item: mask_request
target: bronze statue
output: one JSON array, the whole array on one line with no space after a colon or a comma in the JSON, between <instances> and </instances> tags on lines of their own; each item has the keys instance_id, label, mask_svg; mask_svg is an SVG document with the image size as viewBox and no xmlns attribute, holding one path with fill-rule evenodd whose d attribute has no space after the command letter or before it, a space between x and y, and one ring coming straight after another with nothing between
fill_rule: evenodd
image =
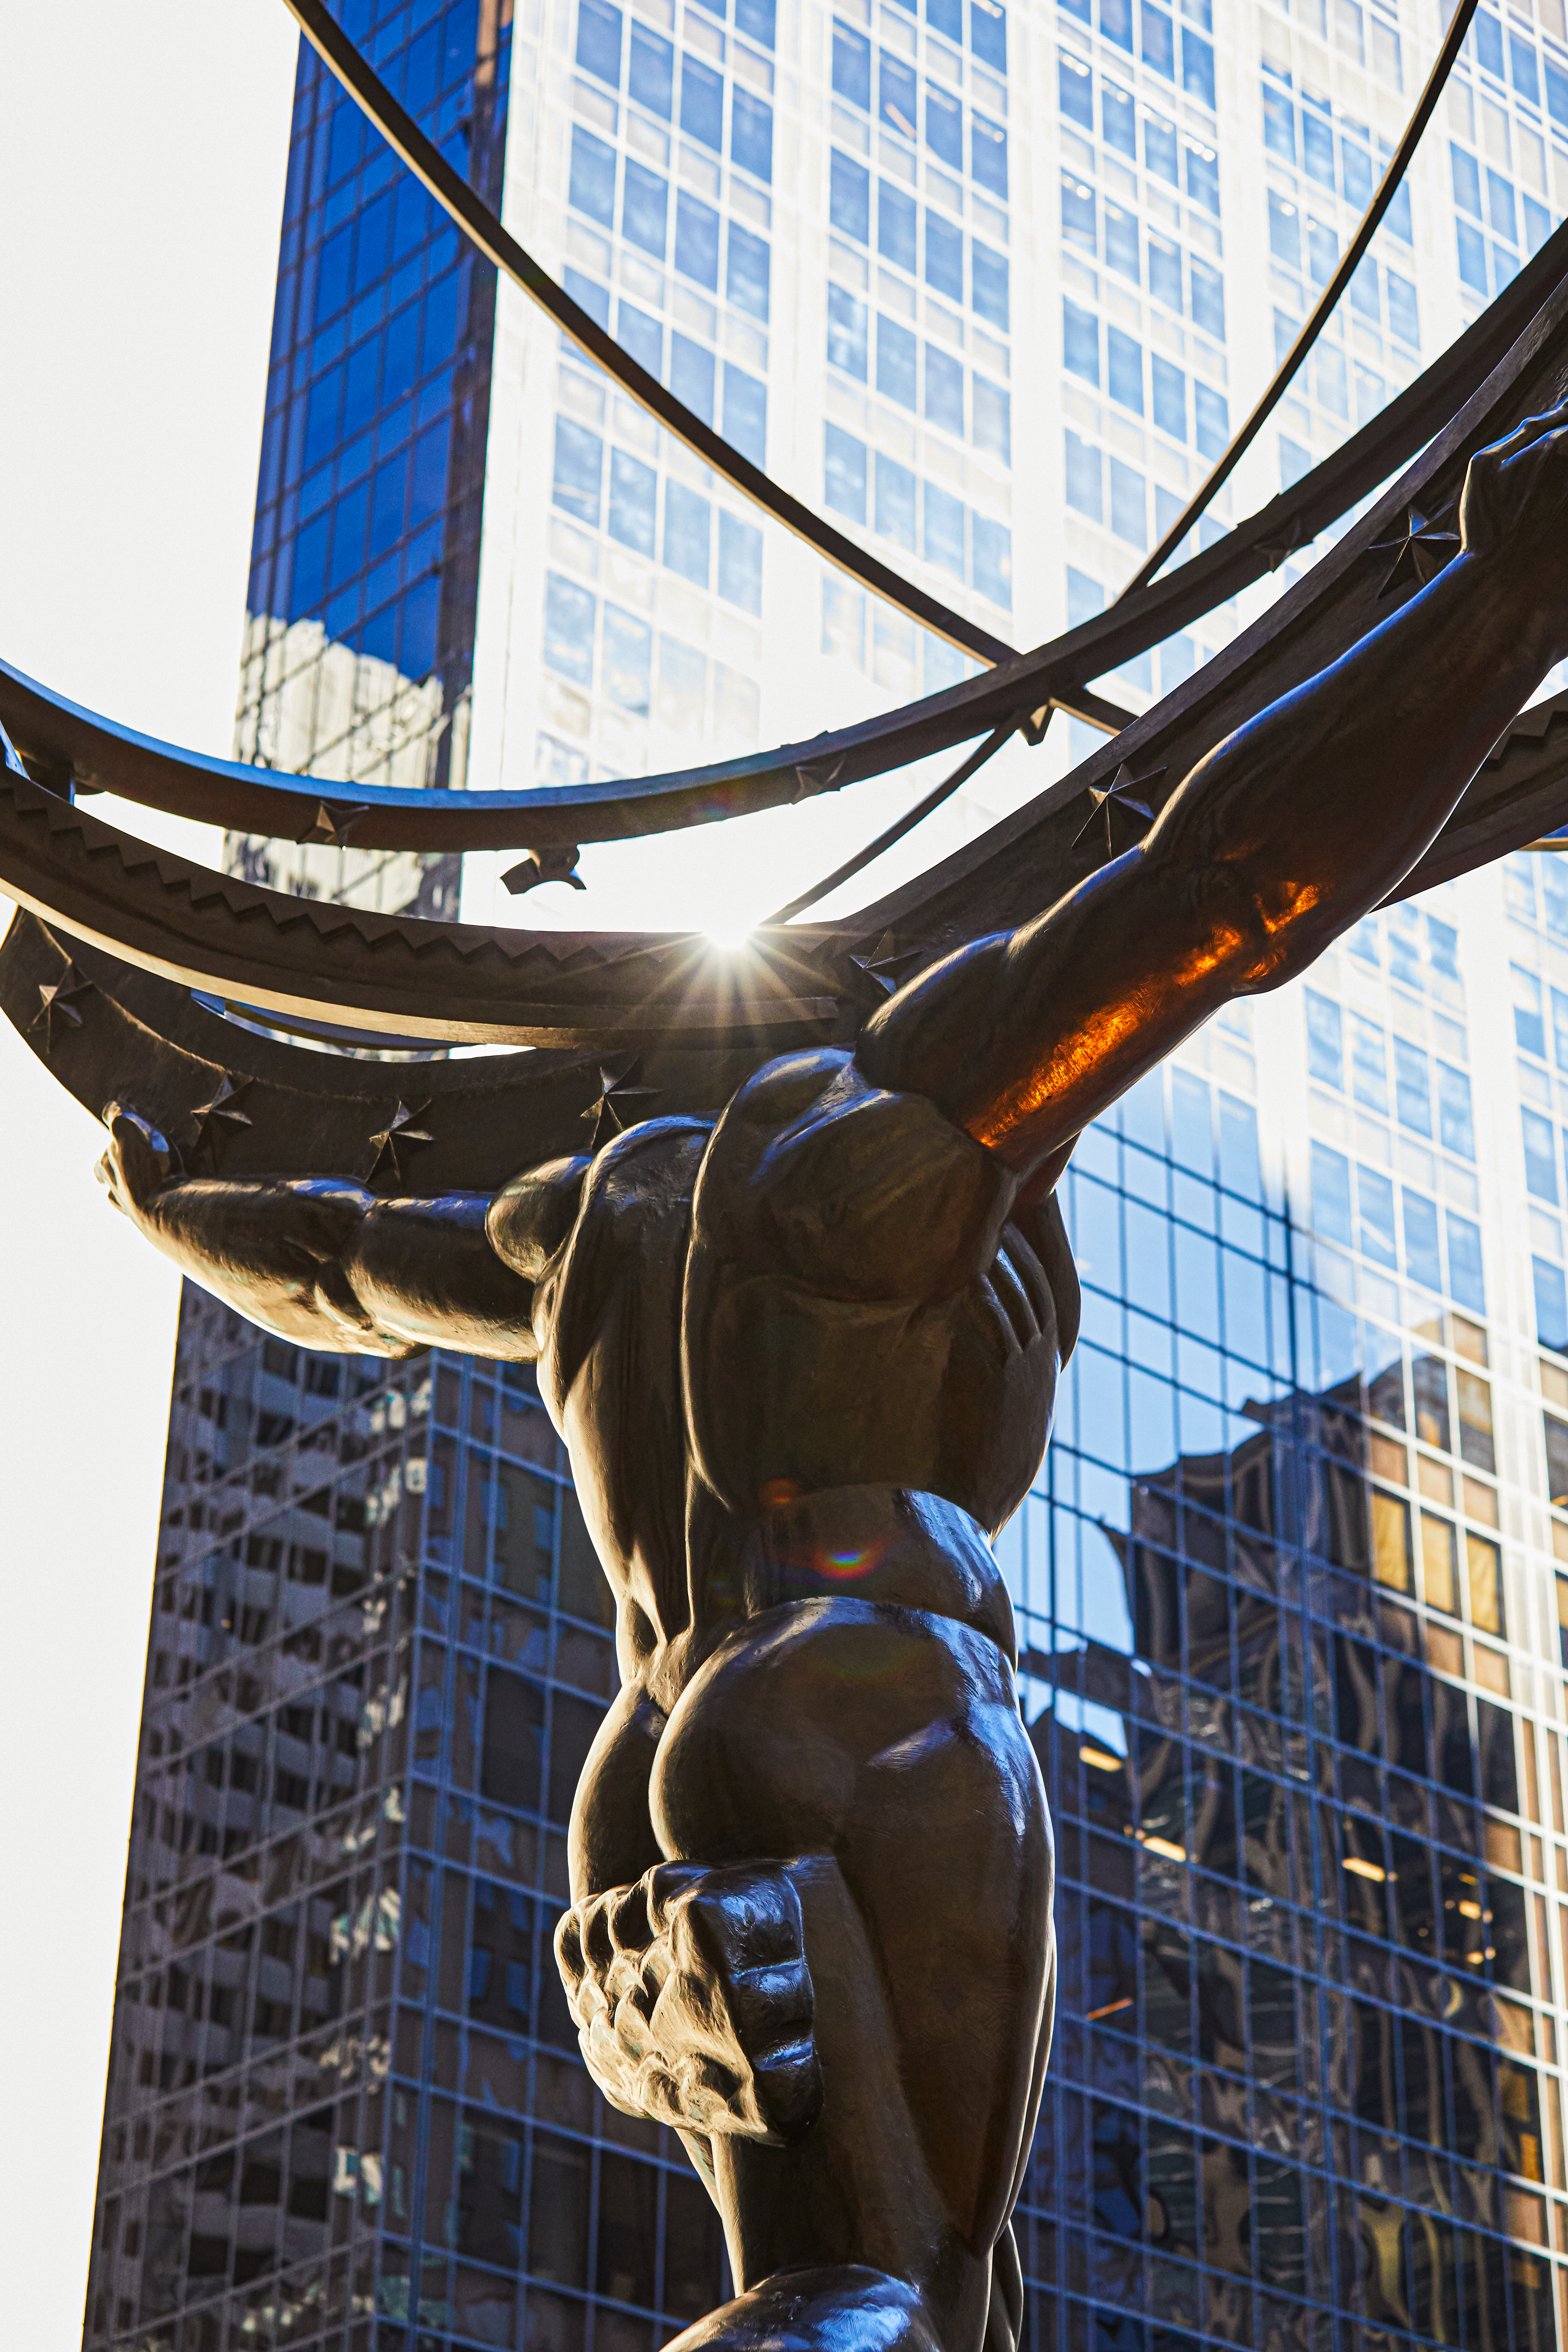
<instances>
[{"instance_id":1,"label":"bronze statue","mask_svg":"<svg viewBox=\"0 0 1568 2352\"><path fill-rule=\"evenodd\" d=\"M1527 424L1469 464L1455 560L1348 654L1223 742L1180 783L1143 840L1021 929L976 941L919 973L868 1019L854 1046L809 1048L766 1062L712 1119L648 1118L486 1195L389 1201L349 1181L171 1181L161 1139L129 1109L113 1111L104 1173L116 1203L174 1261L258 1324L315 1348L399 1354L430 1343L534 1360L617 1602L622 1689L592 1750L572 1816L572 1908L556 1939L589 2067L609 2100L677 2126L721 2210L739 2294L680 2343L900 2344L1005 2352L1016 2338L1022 2284L1009 2224L1038 2104L1053 2014L1052 1840L1039 1773L1017 1711L1011 1608L989 1548L1036 1476L1077 1318L1078 1285L1053 1191L1081 1129L1227 999L1291 980L1408 874L1540 677L1568 652L1568 408Z\"/></svg>"}]
</instances>

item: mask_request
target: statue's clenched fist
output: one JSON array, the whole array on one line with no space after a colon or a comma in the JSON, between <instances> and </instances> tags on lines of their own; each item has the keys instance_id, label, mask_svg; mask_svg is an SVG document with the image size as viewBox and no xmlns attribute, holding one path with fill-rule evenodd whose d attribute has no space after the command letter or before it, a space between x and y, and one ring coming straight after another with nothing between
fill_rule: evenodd
<instances>
[{"instance_id":1,"label":"statue's clenched fist","mask_svg":"<svg viewBox=\"0 0 1568 2352\"><path fill-rule=\"evenodd\" d=\"M728 2134L774 2144L797 2140L821 2108L822 2084L813 2032L814 1994L804 1952L801 1903L787 1873L776 1864L715 1868L666 1863L635 1884L582 1902L562 1917L555 1935L556 1954L589 2070L607 2099L619 2109L700 2135Z\"/></svg>"},{"instance_id":2,"label":"statue's clenched fist","mask_svg":"<svg viewBox=\"0 0 1568 2352\"><path fill-rule=\"evenodd\" d=\"M95 1170L99 1181L106 1186L112 1204L134 1222L141 1222L150 1201L170 1180L173 1156L163 1134L135 1112L118 1103L110 1103L102 1113L110 1141Z\"/></svg>"}]
</instances>

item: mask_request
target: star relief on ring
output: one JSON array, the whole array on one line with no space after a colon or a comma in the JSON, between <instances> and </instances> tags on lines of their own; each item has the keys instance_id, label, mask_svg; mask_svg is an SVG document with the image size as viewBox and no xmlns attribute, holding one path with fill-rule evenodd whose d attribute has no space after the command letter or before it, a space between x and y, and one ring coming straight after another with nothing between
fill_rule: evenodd
<instances>
[{"instance_id":1,"label":"star relief on ring","mask_svg":"<svg viewBox=\"0 0 1568 2352\"><path fill-rule=\"evenodd\" d=\"M1455 519L1451 510L1432 519L1412 503L1407 509L1405 525L1389 537L1373 543L1370 553L1394 557L1394 561L1378 592L1378 600L1426 585L1436 576L1460 550L1460 533L1447 525Z\"/></svg>"},{"instance_id":2,"label":"star relief on ring","mask_svg":"<svg viewBox=\"0 0 1568 2352\"><path fill-rule=\"evenodd\" d=\"M599 1065L600 1093L580 1114L583 1122L594 1122L587 1150L595 1155L617 1135L647 1115L645 1107L657 1098L659 1090L639 1085L643 1061L637 1055L616 1071L613 1065Z\"/></svg>"},{"instance_id":3,"label":"star relief on ring","mask_svg":"<svg viewBox=\"0 0 1568 2352\"><path fill-rule=\"evenodd\" d=\"M394 1183L404 1181L404 1154L435 1143L437 1138L419 1123L430 1107L430 1098L426 1098L411 1106L400 1099L387 1125L368 1139L374 1157L363 1181L373 1185L382 1175L389 1173Z\"/></svg>"},{"instance_id":4,"label":"star relief on ring","mask_svg":"<svg viewBox=\"0 0 1568 2352\"><path fill-rule=\"evenodd\" d=\"M1156 767L1141 775L1134 775L1131 764L1124 761L1118 767L1108 784L1090 783L1085 788L1091 803L1089 813L1072 839L1074 847L1103 820L1107 859L1119 856L1113 821L1120 814L1132 828L1134 841L1141 840L1153 824L1156 814L1146 793L1167 772L1163 766Z\"/></svg>"}]
</instances>

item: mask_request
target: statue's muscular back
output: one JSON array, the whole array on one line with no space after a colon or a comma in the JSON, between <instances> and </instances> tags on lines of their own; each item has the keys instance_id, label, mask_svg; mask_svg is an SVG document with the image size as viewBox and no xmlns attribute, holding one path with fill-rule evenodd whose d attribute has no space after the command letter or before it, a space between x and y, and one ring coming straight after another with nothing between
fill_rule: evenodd
<instances>
[{"instance_id":1,"label":"statue's muscular back","mask_svg":"<svg viewBox=\"0 0 1568 2352\"><path fill-rule=\"evenodd\" d=\"M844 1050L823 1049L774 1060L742 1087L718 1121L650 1120L626 1131L590 1163L564 1162L518 1179L494 1203L489 1229L500 1253L533 1282L542 1390L568 1442L584 1509L620 1605L623 1670L667 1710L716 1643L760 1610L827 1592L935 1610L979 1624L1010 1649L1007 1605L979 1539L1005 1524L1028 1488L1045 1448L1058 1366L1077 1330L1077 1281L1053 1197L1025 1207L1002 1163L919 1096L873 1087Z\"/></svg>"}]
</instances>

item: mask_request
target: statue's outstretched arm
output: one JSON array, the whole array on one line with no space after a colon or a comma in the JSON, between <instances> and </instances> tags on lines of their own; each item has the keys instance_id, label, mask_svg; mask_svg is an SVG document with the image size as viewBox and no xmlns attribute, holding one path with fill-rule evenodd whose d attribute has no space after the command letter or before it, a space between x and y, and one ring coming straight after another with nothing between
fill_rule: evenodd
<instances>
[{"instance_id":1,"label":"statue's outstretched arm","mask_svg":"<svg viewBox=\"0 0 1568 2352\"><path fill-rule=\"evenodd\" d=\"M114 1105L105 1116L110 1140L99 1171L114 1202L167 1257L253 1322L322 1351L403 1356L424 1345L442 1344L492 1357L527 1358L537 1352L531 1318L534 1286L498 1254L490 1234L494 1212L509 1196L458 1194L423 1201L379 1199L349 1179L279 1181L169 1181L167 1157L154 1130L132 1113Z\"/></svg>"},{"instance_id":2,"label":"statue's outstretched arm","mask_svg":"<svg viewBox=\"0 0 1568 2352\"><path fill-rule=\"evenodd\" d=\"M1224 1002L1291 980L1401 881L1430 844L1496 740L1551 667L1568 655L1568 406L1531 421L1470 462L1460 509L1461 551L1424 591L1341 658L1215 747L1183 782L1143 841L1020 930L974 943L893 997L863 1033L856 1058L873 1083L923 1092L1024 1176L1037 1172L1090 1120Z\"/></svg>"}]
</instances>

